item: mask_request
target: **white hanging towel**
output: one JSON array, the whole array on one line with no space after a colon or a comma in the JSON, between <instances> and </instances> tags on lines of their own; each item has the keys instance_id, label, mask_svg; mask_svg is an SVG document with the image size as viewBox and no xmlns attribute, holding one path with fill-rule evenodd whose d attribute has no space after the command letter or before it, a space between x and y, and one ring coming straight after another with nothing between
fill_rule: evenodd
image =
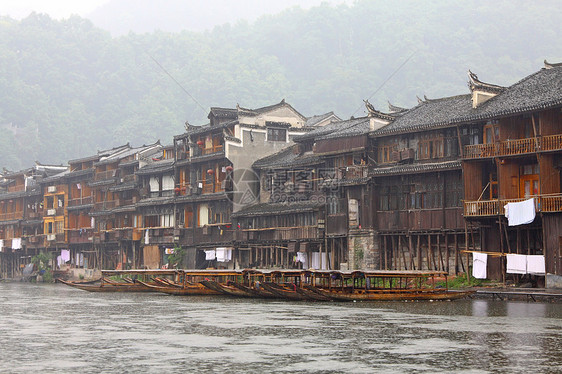
<instances>
[{"instance_id":1,"label":"white hanging towel","mask_svg":"<svg viewBox=\"0 0 562 374\"><path fill-rule=\"evenodd\" d=\"M226 253L226 249L221 247L222 248L216 248L216 258L218 262L225 262L229 261L226 259L227 254Z\"/></svg>"},{"instance_id":2,"label":"white hanging towel","mask_svg":"<svg viewBox=\"0 0 562 374\"><path fill-rule=\"evenodd\" d=\"M525 255L511 254L507 254L507 266L506 273L517 274L527 274L527 259Z\"/></svg>"},{"instance_id":3,"label":"white hanging towel","mask_svg":"<svg viewBox=\"0 0 562 374\"><path fill-rule=\"evenodd\" d=\"M545 275L545 257L542 255L528 255L527 258L527 272L530 274L541 275Z\"/></svg>"},{"instance_id":4,"label":"white hanging towel","mask_svg":"<svg viewBox=\"0 0 562 374\"><path fill-rule=\"evenodd\" d=\"M474 278L481 279L486 279L487 275L487 254L483 253L478 253L474 252L472 253L473 259L473 269L472 274Z\"/></svg>"},{"instance_id":5,"label":"white hanging towel","mask_svg":"<svg viewBox=\"0 0 562 374\"><path fill-rule=\"evenodd\" d=\"M297 259L297 261L303 263L303 265L306 261L306 254L303 252L298 252L296 253Z\"/></svg>"},{"instance_id":6,"label":"white hanging towel","mask_svg":"<svg viewBox=\"0 0 562 374\"><path fill-rule=\"evenodd\" d=\"M204 259L209 260L215 260L216 258L216 252L213 248L213 250L205 250L206 258Z\"/></svg>"},{"instance_id":7,"label":"white hanging towel","mask_svg":"<svg viewBox=\"0 0 562 374\"><path fill-rule=\"evenodd\" d=\"M521 202L513 203L509 203L504 206L506 216L508 220L508 226L515 226L530 223L534 221L536 213L535 208L534 198L532 198Z\"/></svg>"},{"instance_id":8,"label":"white hanging towel","mask_svg":"<svg viewBox=\"0 0 562 374\"><path fill-rule=\"evenodd\" d=\"M2 239L0 239L0 252L3 252L4 251L3 247L4 249L4 240Z\"/></svg>"},{"instance_id":9,"label":"white hanging towel","mask_svg":"<svg viewBox=\"0 0 562 374\"><path fill-rule=\"evenodd\" d=\"M69 262L71 258L70 257L70 250L61 250L61 259L65 262L63 263Z\"/></svg>"},{"instance_id":10,"label":"white hanging towel","mask_svg":"<svg viewBox=\"0 0 562 374\"><path fill-rule=\"evenodd\" d=\"M149 234L149 229L146 229L145 234L145 244L149 244L149 239L150 241Z\"/></svg>"},{"instance_id":11,"label":"white hanging towel","mask_svg":"<svg viewBox=\"0 0 562 374\"><path fill-rule=\"evenodd\" d=\"M311 268L316 269L320 269L320 253L318 252L312 252L311 259Z\"/></svg>"},{"instance_id":12,"label":"white hanging towel","mask_svg":"<svg viewBox=\"0 0 562 374\"><path fill-rule=\"evenodd\" d=\"M22 248L21 243L21 238L13 238L12 241L12 249L20 249Z\"/></svg>"}]
</instances>

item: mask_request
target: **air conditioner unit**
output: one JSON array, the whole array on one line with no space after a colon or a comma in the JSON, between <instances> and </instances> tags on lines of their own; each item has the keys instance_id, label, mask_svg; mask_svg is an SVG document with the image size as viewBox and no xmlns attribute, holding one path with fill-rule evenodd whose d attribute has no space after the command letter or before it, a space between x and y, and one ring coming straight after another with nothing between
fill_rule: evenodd
<instances>
[{"instance_id":1,"label":"air conditioner unit","mask_svg":"<svg viewBox=\"0 0 562 374\"><path fill-rule=\"evenodd\" d=\"M49 194L50 193L55 193L56 191L56 186L48 186L47 190Z\"/></svg>"},{"instance_id":2,"label":"air conditioner unit","mask_svg":"<svg viewBox=\"0 0 562 374\"><path fill-rule=\"evenodd\" d=\"M56 240L56 234L47 234L47 239L48 241L52 241Z\"/></svg>"},{"instance_id":3,"label":"air conditioner unit","mask_svg":"<svg viewBox=\"0 0 562 374\"><path fill-rule=\"evenodd\" d=\"M52 216L56 215L56 209L49 209L47 210L47 214L48 216Z\"/></svg>"}]
</instances>

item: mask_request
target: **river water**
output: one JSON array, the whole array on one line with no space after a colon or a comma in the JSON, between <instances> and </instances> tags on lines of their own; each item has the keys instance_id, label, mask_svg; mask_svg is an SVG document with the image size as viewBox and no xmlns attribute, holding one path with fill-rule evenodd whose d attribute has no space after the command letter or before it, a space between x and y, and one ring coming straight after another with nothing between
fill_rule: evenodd
<instances>
[{"instance_id":1,"label":"river water","mask_svg":"<svg viewBox=\"0 0 562 374\"><path fill-rule=\"evenodd\" d=\"M469 300L445 302L326 303L250 300L216 296L198 297L181 297L150 293L90 293L59 284L41 285L22 283L0 283L0 373L49 372L90 373L109 372L260 373L275 372L354 373L519 372L562 373L562 304Z\"/></svg>"}]
</instances>

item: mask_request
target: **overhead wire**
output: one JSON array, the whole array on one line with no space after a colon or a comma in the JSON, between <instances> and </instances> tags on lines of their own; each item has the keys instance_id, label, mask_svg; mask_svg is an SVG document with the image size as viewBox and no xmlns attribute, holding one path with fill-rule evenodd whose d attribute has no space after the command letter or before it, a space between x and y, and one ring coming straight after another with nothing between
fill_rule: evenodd
<instances>
[{"instance_id":1,"label":"overhead wire","mask_svg":"<svg viewBox=\"0 0 562 374\"><path fill-rule=\"evenodd\" d=\"M410 54L408 58L396 69L393 72L390 76L388 76L386 80L368 97L367 101L368 101L383 88L386 83L407 63L415 54L418 51L416 50ZM352 115L353 117L363 106L364 105L360 105L357 109Z\"/></svg>"}]
</instances>

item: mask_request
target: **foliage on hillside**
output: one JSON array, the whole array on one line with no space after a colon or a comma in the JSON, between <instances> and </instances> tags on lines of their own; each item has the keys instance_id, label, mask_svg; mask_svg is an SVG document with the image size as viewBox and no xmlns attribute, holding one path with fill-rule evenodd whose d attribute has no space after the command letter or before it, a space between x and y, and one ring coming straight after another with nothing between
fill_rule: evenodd
<instances>
[{"instance_id":1,"label":"foliage on hillside","mask_svg":"<svg viewBox=\"0 0 562 374\"><path fill-rule=\"evenodd\" d=\"M257 107L278 102L284 98L306 116L333 111L343 117L364 115L362 100L369 97L378 109L386 110L387 99L396 105L409 107L417 103L416 96L439 97L466 93L466 70L471 69L484 81L508 85L539 69L543 59L562 60L558 47L562 36L558 17L562 4L553 0L531 3L503 0L494 2L436 1L358 1L352 6L318 6L305 11L295 7L276 15L262 17L252 24L242 23L217 27L211 32L197 32L132 34L114 38L85 19L75 16L58 22L45 15L33 14L20 21L0 17L0 166L14 170L30 166L36 160L45 163L65 163L69 159L90 155L100 149L130 142L135 146L159 140L170 144L173 135L181 133L186 119L192 124L204 124L209 106L234 107L237 103L245 107ZM410 55L410 60L396 72Z\"/></svg>"}]
</instances>

